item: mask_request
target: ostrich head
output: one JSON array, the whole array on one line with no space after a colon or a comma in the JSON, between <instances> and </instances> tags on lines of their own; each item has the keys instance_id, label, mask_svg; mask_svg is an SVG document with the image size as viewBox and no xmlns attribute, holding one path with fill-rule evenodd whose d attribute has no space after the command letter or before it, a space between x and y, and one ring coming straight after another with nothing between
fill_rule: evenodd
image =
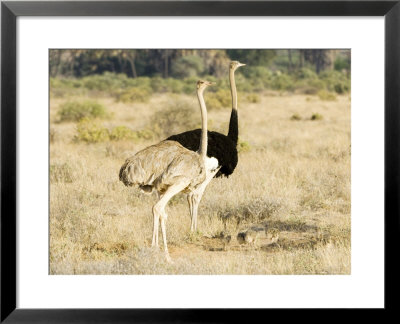
<instances>
[{"instance_id":1,"label":"ostrich head","mask_svg":"<svg viewBox=\"0 0 400 324\"><path fill-rule=\"evenodd\" d=\"M214 85L216 84L214 82L210 82L205 80L199 80L197 83L197 89L203 91L205 91L203 90L209 86Z\"/></svg>"},{"instance_id":2,"label":"ostrich head","mask_svg":"<svg viewBox=\"0 0 400 324\"><path fill-rule=\"evenodd\" d=\"M247 65L239 62L240 61L231 61L230 64L230 69L234 71L239 67Z\"/></svg>"}]
</instances>

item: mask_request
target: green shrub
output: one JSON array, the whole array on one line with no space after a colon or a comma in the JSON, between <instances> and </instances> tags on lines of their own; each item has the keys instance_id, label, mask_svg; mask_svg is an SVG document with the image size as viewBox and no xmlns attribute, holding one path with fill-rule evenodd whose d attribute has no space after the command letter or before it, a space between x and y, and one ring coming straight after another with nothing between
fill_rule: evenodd
<instances>
[{"instance_id":1,"label":"green shrub","mask_svg":"<svg viewBox=\"0 0 400 324\"><path fill-rule=\"evenodd\" d=\"M324 90L322 90L318 92L318 96L321 100L328 101L335 101L337 99L335 94L331 92Z\"/></svg>"},{"instance_id":2,"label":"green shrub","mask_svg":"<svg viewBox=\"0 0 400 324\"><path fill-rule=\"evenodd\" d=\"M163 78L159 77L154 77L152 78L151 79L150 85L151 87L153 92L164 93L164 92L168 92L168 90Z\"/></svg>"},{"instance_id":3,"label":"green shrub","mask_svg":"<svg viewBox=\"0 0 400 324\"><path fill-rule=\"evenodd\" d=\"M313 69L305 68L301 68L300 70L295 73L296 78L299 79L317 79L318 77L318 76L315 71L311 70Z\"/></svg>"},{"instance_id":4,"label":"green shrub","mask_svg":"<svg viewBox=\"0 0 400 324\"><path fill-rule=\"evenodd\" d=\"M231 107L232 103L232 99L230 90L224 90L220 89L217 91L208 93L206 98L205 99L207 107L208 110L224 108L229 107Z\"/></svg>"},{"instance_id":5,"label":"green shrub","mask_svg":"<svg viewBox=\"0 0 400 324\"><path fill-rule=\"evenodd\" d=\"M75 141L81 141L89 143L94 143L101 142L109 140L110 137L108 129L99 124L95 121L91 120L87 118L84 118L79 121L77 125L77 133L75 136Z\"/></svg>"},{"instance_id":6,"label":"green shrub","mask_svg":"<svg viewBox=\"0 0 400 324\"><path fill-rule=\"evenodd\" d=\"M347 70L351 69L350 68L350 60L346 58L342 57L337 57L334 63L334 69L338 71Z\"/></svg>"},{"instance_id":7,"label":"green shrub","mask_svg":"<svg viewBox=\"0 0 400 324\"><path fill-rule=\"evenodd\" d=\"M312 77L314 78L301 79L296 82L295 86L298 90L298 92L305 94L311 95L315 95L321 90L325 88L325 84L321 79L317 78Z\"/></svg>"},{"instance_id":8,"label":"green shrub","mask_svg":"<svg viewBox=\"0 0 400 324\"><path fill-rule=\"evenodd\" d=\"M184 82L181 80L170 78L166 79L165 80L165 84L168 91L168 92L175 93L182 93L183 91L184 86ZM194 86L195 88L195 85Z\"/></svg>"},{"instance_id":9,"label":"green shrub","mask_svg":"<svg viewBox=\"0 0 400 324\"><path fill-rule=\"evenodd\" d=\"M201 75L204 70L203 59L198 56L193 56L186 56L179 58L173 62L171 69L171 74L175 77L180 78L191 77Z\"/></svg>"},{"instance_id":10,"label":"green shrub","mask_svg":"<svg viewBox=\"0 0 400 324\"><path fill-rule=\"evenodd\" d=\"M272 78L270 84L272 89L277 90L293 91L295 89L294 80L289 75L280 73L276 73Z\"/></svg>"},{"instance_id":11,"label":"green shrub","mask_svg":"<svg viewBox=\"0 0 400 324\"><path fill-rule=\"evenodd\" d=\"M125 89L117 91L113 94L118 102L128 103L137 102L146 102L150 99L150 95L149 91L145 88L127 88L129 89Z\"/></svg>"},{"instance_id":12,"label":"green shrub","mask_svg":"<svg viewBox=\"0 0 400 324\"><path fill-rule=\"evenodd\" d=\"M310 87L304 86L306 87L299 87L297 90L298 93L309 95L316 95L319 91L319 89L318 88Z\"/></svg>"},{"instance_id":13,"label":"green shrub","mask_svg":"<svg viewBox=\"0 0 400 324\"><path fill-rule=\"evenodd\" d=\"M68 121L78 121L84 118L100 118L104 119L110 117L105 107L97 102L91 101L78 102L76 101L71 101L63 103L58 113L59 119L61 122Z\"/></svg>"},{"instance_id":14,"label":"green shrub","mask_svg":"<svg viewBox=\"0 0 400 324\"><path fill-rule=\"evenodd\" d=\"M109 135L110 140L116 141L121 140L130 140L137 139L137 133L125 126L118 126L114 128L113 128Z\"/></svg>"},{"instance_id":15,"label":"green shrub","mask_svg":"<svg viewBox=\"0 0 400 324\"><path fill-rule=\"evenodd\" d=\"M128 81L128 77L124 74L119 74L108 72L106 72L100 75L99 74L87 76L81 79L84 87L90 90L106 91L110 91L114 89L121 88L125 87Z\"/></svg>"},{"instance_id":16,"label":"green shrub","mask_svg":"<svg viewBox=\"0 0 400 324\"><path fill-rule=\"evenodd\" d=\"M349 91L349 86L345 83L347 82L338 81L340 82L336 82L333 86L335 92L339 94L342 94Z\"/></svg>"},{"instance_id":17,"label":"green shrub","mask_svg":"<svg viewBox=\"0 0 400 324\"><path fill-rule=\"evenodd\" d=\"M144 76L140 76L142 77L132 78L127 78L125 82L122 84L122 88L128 88L133 87L146 88L150 93L151 91L151 82L152 78Z\"/></svg>"},{"instance_id":18,"label":"green shrub","mask_svg":"<svg viewBox=\"0 0 400 324\"><path fill-rule=\"evenodd\" d=\"M160 111L155 113L152 118L148 129L151 129L156 136L162 139L174 134L201 127L201 122L198 104L183 100L175 100L166 106Z\"/></svg>"},{"instance_id":19,"label":"green shrub","mask_svg":"<svg viewBox=\"0 0 400 324\"><path fill-rule=\"evenodd\" d=\"M239 137L238 145L237 148L239 153L247 152L250 151L251 147L249 143L243 140L242 141Z\"/></svg>"},{"instance_id":20,"label":"green shrub","mask_svg":"<svg viewBox=\"0 0 400 324\"><path fill-rule=\"evenodd\" d=\"M150 129L143 129L135 132L137 140L138 139L150 140L153 139L155 136L154 131L153 131Z\"/></svg>"},{"instance_id":21,"label":"green shrub","mask_svg":"<svg viewBox=\"0 0 400 324\"><path fill-rule=\"evenodd\" d=\"M251 93L246 96L245 97L246 101L252 103L259 103L261 100L259 95L255 93Z\"/></svg>"},{"instance_id":22,"label":"green shrub","mask_svg":"<svg viewBox=\"0 0 400 324\"><path fill-rule=\"evenodd\" d=\"M323 116L321 114L317 113L313 113L310 119L313 120L322 120L323 118Z\"/></svg>"},{"instance_id":23,"label":"green shrub","mask_svg":"<svg viewBox=\"0 0 400 324\"><path fill-rule=\"evenodd\" d=\"M290 119L291 120L296 121L301 120L301 116L300 115L296 113L297 114L293 114Z\"/></svg>"},{"instance_id":24,"label":"green shrub","mask_svg":"<svg viewBox=\"0 0 400 324\"><path fill-rule=\"evenodd\" d=\"M197 77L192 77L190 78L185 78L183 82L182 91L186 94L192 95L196 95L196 87L197 81L200 79ZM210 87L206 90L209 92L215 91L215 87L216 89L215 85L214 87ZM215 79L213 76L212 78L206 77L205 79L209 81L215 81Z\"/></svg>"},{"instance_id":25,"label":"green shrub","mask_svg":"<svg viewBox=\"0 0 400 324\"><path fill-rule=\"evenodd\" d=\"M54 78L50 78L50 96L52 97L63 98L70 96L77 95L85 95L86 93L86 89L84 89L81 80L77 79Z\"/></svg>"},{"instance_id":26,"label":"green shrub","mask_svg":"<svg viewBox=\"0 0 400 324\"><path fill-rule=\"evenodd\" d=\"M266 79L271 78L272 74L272 73L269 68L268 68L264 66L245 66L247 67L240 68L238 71L242 74L248 79L252 80L253 79ZM235 73L238 74L238 72Z\"/></svg>"},{"instance_id":27,"label":"green shrub","mask_svg":"<svg viewBox=\"0 0 400 324\"><path fill-rule=\"evenodd\" d=\"M346 74L338 71L333 70L331 71L326 71L322 72L320 76L321 80L325 83L326 87L326 89L330 91L334 91L339 94L341 94L349 92L351 87L351 82L350 78L348 78Z\"/></svg>"},{"instance_id":28,"label":"green shrub","mask_svg":"<svg viewBox=\"0 0 400 324\"><path fill-rule=\"evenodd\" d=\"M209 97L211 98L207 98L206 101L207 109L208 111L217 110L224 108L223 104L218 99L214 97Z\"/></svg>"},{"instance_id":29,"label":"green shrub","mask_svg":"<svg viewBox=\"0 0 400 324\"><path fill-rule=\"evenodd\" d=\"M249 83L249 79L245 78L242 74L238 73L236 74L235 75L235 80L237 88L238 91L249 92L253 92L254 90L253 84L250 78L250 82ZM230 89L229 81L227 77L225 80L227 81L221 83L218 79L217 84L218 88L226 89Z\"/></svg>"}]
</instances>

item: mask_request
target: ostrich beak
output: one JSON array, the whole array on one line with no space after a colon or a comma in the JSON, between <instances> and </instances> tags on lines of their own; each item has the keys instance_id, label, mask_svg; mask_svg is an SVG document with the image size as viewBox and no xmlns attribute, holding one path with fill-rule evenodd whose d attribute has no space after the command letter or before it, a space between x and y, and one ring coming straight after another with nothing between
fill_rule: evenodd
<instances>
[{"instance_id":1,"label":"ostrich beak","mask_svg":"<svg viewBox=\"0 0 400 324\"><path fill-rule=\"evenodd\" d=\"M240 62L238 66L240 67L241 66L245 66L247 64L241 63Z\"/></svg>"}]
</instances>

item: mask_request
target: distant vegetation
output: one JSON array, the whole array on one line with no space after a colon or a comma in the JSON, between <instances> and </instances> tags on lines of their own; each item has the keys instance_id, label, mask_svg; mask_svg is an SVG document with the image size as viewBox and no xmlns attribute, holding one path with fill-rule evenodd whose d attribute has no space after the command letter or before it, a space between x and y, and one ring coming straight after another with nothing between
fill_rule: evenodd
<instances>
[{"instance_id":1,"label":"distant vegetation","mask_svg":"<svg viewBox=\"0 0 400 324\"><path fill-rule=\"evenodd\" d=\"M78 121L84 118L92 119L96 118L106 119L109 115L104 105L98 103L93 101L86 101L82 102L72 101L66 101L61 107L58 113L60 121Z\"/></svg>"},{"instance_id":2,"label":"distant vegetation","mask_svg":"<svg viewBox=\"0 0 400 324\"><path fill-rule=\"evenodd\" d=\"M247 64L246 68L238 69L237 74L237 85L241 92L249 93L248 101L256 103L258 99L255 94L268 89L314 95L325 92L336 94L342 94L350 92L350 52L346 50L50 50L50 83L51 95L55 97L65 97L79 95L111 95L117 100L125 103L138 102L147 102L153 93L179 93L194 94L194 84L199 77L218 82L218 86L209 90L216 93L209 98L216 103L215 108L221 108L230 105L228 96L220 90L229 88L227 69L230 60L239 60Z\"/></svg>"}]
</instances>

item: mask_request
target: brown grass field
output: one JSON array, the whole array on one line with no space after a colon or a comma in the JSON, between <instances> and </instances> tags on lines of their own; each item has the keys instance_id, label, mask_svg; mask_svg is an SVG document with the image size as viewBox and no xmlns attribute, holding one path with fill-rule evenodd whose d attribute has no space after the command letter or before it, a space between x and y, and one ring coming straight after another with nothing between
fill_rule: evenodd
<instances>
[{"instance_id":1,"label":"brown grass field","mask_svg":"<svg viewBox=\"0 0 400 324\"><path fill-rule=\"evenodd\" d=\"M338 96L335 101L323 101L318 96L265 92L257 103L243 102L239 103L240 145L239 162L234 174L228 178L214 179L206 190L199 208L199 232L190 233L190 219L186 197L182 194L175 196L168 205L167 238L173 264L166 263L161 244L159 252L151 248L152 226L151 208L155 201L155 196L142 194L138 189L125 187L118 179L118 172L125 159L139 150L162 139L165 134L144 138L88 143L76 141L77 122L59 122L57 114L62 104L72 98L51 98L50 105L50 274L351 274L351 231L350 162L351 158L350 99L348 95ZM166 117L157 113L164 112L170 101L184 101L193 108L192 120L180 121L178 128L170 127L174 132L187 130L200 125L200 112L195 96L156 94L146 103L120 103L109 97L94 98L111 112L110 118L96 122L107 128L124 125L134 130L146 129L151 134L156 119ZM227 133L230 108L216 109L209 108L209 129ZM259 235L255 243L239 245L236 234L252 228ZM277 242L271 244L264 232L265 227L274 229L279 235ZM223 238L228 235L233 237L228 244ZM86 100L75 96L72 100Z\"/></svg>"}]
</instances>

